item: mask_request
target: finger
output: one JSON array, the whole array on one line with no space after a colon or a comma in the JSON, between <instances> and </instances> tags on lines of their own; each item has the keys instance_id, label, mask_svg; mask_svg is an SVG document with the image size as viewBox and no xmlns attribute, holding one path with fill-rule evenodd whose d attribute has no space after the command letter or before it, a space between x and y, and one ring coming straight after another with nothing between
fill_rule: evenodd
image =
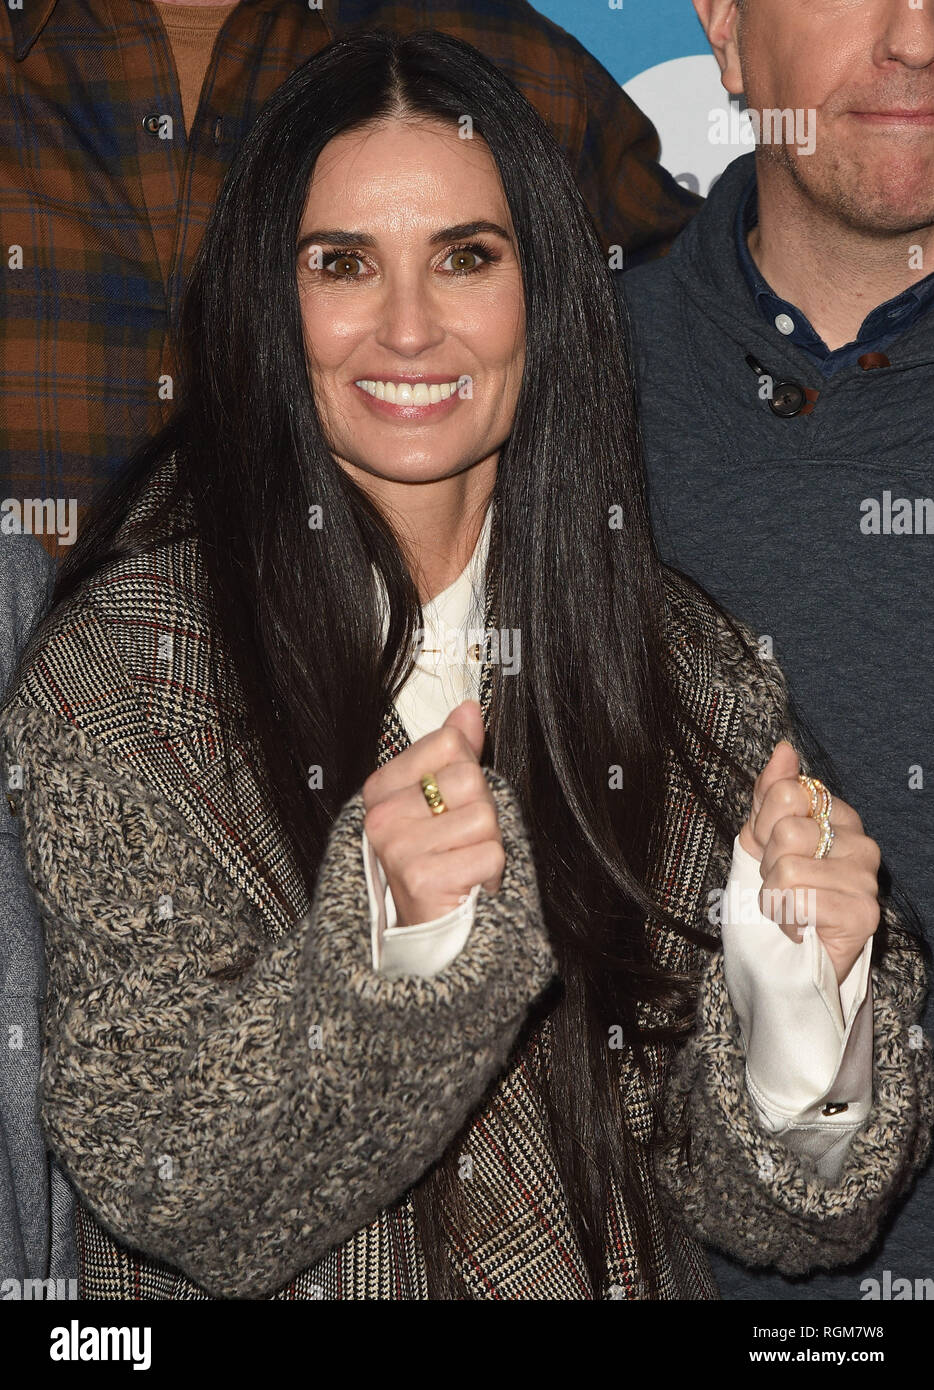
<instances>
[{"instance_id":1,"label":"finger","mask_svg":"<svg viewBox=\"0 0 934 1390\"><path fill-rule=\"evenodd\" d=\"M439 728L423 736L390 761L374 771L365 781L362 787L364 806L368 809L403 787L417 785L421 777L429 772L435 775L443 768L457 762L471 761L478 764L478 756L466 732L455 722L446 722Z\"/></svg>"},{"instance_id":2,"label":"finger","mask_svg":"<svg viewBox=\"0 0 934 1390\"><path fill-rule=\"evenodd\" d=\"M798 754L792 745L786 740L781 740L776 745L768 761L756 779L753 791L753 817L758 816L769 791L774 784L784 779L796 779L800 768Z\"/></svg>"},{"instance_id":3,"label":"finger","mask_svg":"<svg viewBox=\"0 0 934 1390\"><path fill-rule=\"evenodd\" d=\"M480 703L476 700L466 700L449 712L442 727L455 727L464 734L475 756L479 760L486 735Z\"/></svg>"},{"instance_id":4,"label":"finger","mask_svg":"<svg viewBox=\"0 0 934 1390\"><path fill-rule=\"evenodd\" d=\"M483 770L474 760L449 764L435 778L446 811L436 814L431 810L421 786L408 784L373 802L365 812L365 826L372 843L385 840L387 830L392 831L403 822L415 822L420 826L427 821L439 821L452 811L476 802L495 808L495 801Z\"/></svg>"},{"instance_id":5,"label":"finger","mask_svg":"<svg viewBox=\"0 0 934 1390\"><path fill-rule=\"evenodd\" d=\"M464 899L471 888L479 883L489 894L497 893L501 885L505 859L503 847L497 842L487 841L460 849L452 849L442 854L421 856L407 866L404 885L409 897L421 899L450 899L453 905Z\"/></svg>"},{"instance_id":6,"label":"finger","mask_svg":"<svg viewBox=\"0 0 934 1390\"><path fill-rule=\"evenodd\" d=\"M754 782L751 808L746 821L740 830L739 839L741 846L756 858L760 857L768 836L760 831L759 820L764 802L770 790L776 783L796 776L799 766L798 756L792 745L785 740L781 740L774 748L768 761Z\"/></svg>"},{"instance_id":7,"label":"finger","mask_svg":"<svg viewBox=\"0 0 934 1390\"><path fill-rule=\"evenodd\" d=\"M387 874L400 875L402 866L423 854L443 854L453 849L465 848L488 841L502 841L495 804L474 801L466 806L437 815L428 814L426 819L395 821L392 834L383 841L377 830L375 839L368 829L367 833Z\"/></svg>"},{"instance_id":8,"label":"finger","mask_svg":"<svg viewBox=\"0 0 934 1390\"><path fill-rule=\"evenodd\" d=\"M878 901L878 879L870 865L847 859L836 861L829 858L821 860L789 854L779 858L762 880L760 905L764 915L779 921L779 907L787 918L802 916L794 893L806 894L807 920L820 921L820 895L844 895L852 901L863 899ZM763 905L770 901L776 910L771 912Z\"/></svg>"},{"instance_id":9,"label":"finger","mask_svg":"<svg viewBox=\"0 0 934 1390\"><path fill-rule=\"evenodd\" d=\"M764 848L767 844L779 821L786 817L795 817L818 824L810 815L811 797L806 787L795 778L777 781L770 786L763 800L755 825L756 838ZM856 812L846 803L833 796L830 822L836 833L844 829L858 834L862 833L862 824Z\"/></svg>"},{"instance_id":10,"label":"finger","mask_svg":"<svg viewBox=\"0 0 934 1390\"><path fill-rule=\"evenodd\" d=\"M814 926L825 945L841 947L849 943L860 949L867 939L875 933L881 919L878 899L869 894L855 894L842 889L823 888L809 892L801 890L796 901L776 895L766 898L760 909L764 915L777 923L788 938L797 942L802 939L808 926Z\"/></svg>"},{"instance_id":11,"label":"finger","mask_svg":"<svg viewBox=\"0 0 934 1390\"><path fill-rule=\"evenodd\" d=\"M821 831L818 822L811 818L791 815L782 817L775 823L763 852L759 867L763 879L772 872L775 864L781 857L789 855L824 863L831 861L836 864L845 859L847 866L863 857L868 865L872 858L872 842L860 833L834 826L834 840L828 853L819 861L815 860L820 841Z\"/></svg>"}]
</instances>

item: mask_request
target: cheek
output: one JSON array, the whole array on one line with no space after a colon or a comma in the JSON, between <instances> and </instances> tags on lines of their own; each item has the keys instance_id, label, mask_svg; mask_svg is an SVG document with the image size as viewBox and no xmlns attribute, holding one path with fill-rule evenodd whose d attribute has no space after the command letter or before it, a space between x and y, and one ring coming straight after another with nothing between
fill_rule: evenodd
<instances>
[{"instance_id":1,"label":"cheek","mask_svg":"<svg viewBox=\"0 0 934 1390\"><path fill-rule=\"evenodd\" d=\"M363 334L362 315L351 306L331 304L321 297L306 296L302 301L301 310L306 348L316 367L321 368L338 366L345 360Z\"/></svg>"},{"instance_id":2,"label":"cheek","mask_svg":"<svg viewBox=\"0 0 934 1390\"><path fill-rule=\"evenodd\" d=\"M507 293L490 299L462 331L462 337L469 342L479 361L492 369L511 374L515 371L520 371L524 355L524 302L521 295L511 295Z\"/></svg>"},{"instance_id":3,"label":"cheek","mask_svg":"<svg viewBox=\"0 0 934 1390\"><path fill-rule=\"evenodd\" d=\"M780 0L780 11L769 16L767 3L750 23L741 47L747 99L756 108L820 109L841 85L846 85L865 62L865 54L872 51L872 41L866 34L867 16L850 12L844 16L836 6L814 9L812 0L795 0L791 10L787 11L788 0ZM754 3L750 14L757 14Z\"/></svg>"}]
</instances>

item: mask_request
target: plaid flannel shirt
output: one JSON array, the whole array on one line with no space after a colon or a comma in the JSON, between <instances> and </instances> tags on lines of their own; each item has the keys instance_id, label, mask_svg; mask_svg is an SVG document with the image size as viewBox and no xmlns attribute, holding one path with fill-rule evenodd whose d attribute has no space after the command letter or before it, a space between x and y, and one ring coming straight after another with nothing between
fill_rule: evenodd
<instances>
[{"instance_id":1,"label":"plaid flannel shirt","mask_svg":"<svg viewBox=\"0 0 934 1390\"><path fill-rule=\"evenodd\" d=\"M542 114L566 152L607 246L622 246L628 265L663 253L700 203L659 166L655 129L597 61L575 40L521 0L475 0L457 5L418 0L327 0L316 10L305 0L240 0L218 32L190 135L186 130L174 62L158 9L147 0L22 0L22 9L3 8L0 24L0 254L4 268L0 280L0 431L5 497L75 499L79 518L93 494L138 443L164 423L171 405L163 379L173 375L168 330L224 174L260 107L298 65L352 25L383 24L405 31L434 27L468 40L504 69ZM56 537L40 537L54 555Z\"/></svg>"}]
</instances>

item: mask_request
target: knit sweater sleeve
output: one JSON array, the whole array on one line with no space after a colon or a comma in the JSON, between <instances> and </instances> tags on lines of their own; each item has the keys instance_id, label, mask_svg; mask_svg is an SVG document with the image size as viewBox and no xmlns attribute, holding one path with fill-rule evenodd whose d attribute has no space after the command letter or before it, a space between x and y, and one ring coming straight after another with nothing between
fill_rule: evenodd
<instances>
[{"instance_id":1,"label":"knit sweater sleeve","mask_svg":"<svg viewBox=\"0 0 934 1390\"><path fill-rule=\"evenodd\" d=\"M529 1005L554 974L528 841L514 792L498 774L486 772L498 809L507 863L498 895L480 890L474 927L464 951L437 977L384 979L371 968L367 894L360 853L364 808L360 791L345 804L334 822L309 912L276 942L264 932L249 902L180 817L104 744L44 709L14 702L3 712L0 739L6 770L15 767L27 865L44 924L50 977L40 1109L50 1145L97 1219L122 1241L180 1268L216 1297L264 1298L398 1198L446 1147L504 1063Z\"/></svg>"},{"instance_id":2,"label":"knit sweater sleeve","mask_svg":"<svg viewBox=\"0 0 934 1390\"><path fill-rule=\"evenodd\" d=\"M695 1029L674 1057L664 1101L666 1132L656 1160L663 1202L699 1238L752 1266L772 1266L788 1276L848 1263L871 1247L888 1207L907 1188L928 1157L934 1123L934 1069L931 1042L923 1033L919 1021L927 985L922 953L888 898L880 904L888 942L885 951L873 950L873 1102L867 1118L853 1136L836 1180L818 1175L815 1161L762 1127L746 1085L745 1058L740 1027L727 990L722 949L706 954L700 967ZM719 657L727 683L745 693L737 744L739 759L753 775L759 772L781 737L802 748L789 708L785 681L775 662L756 657L753 636L738 623L735 632L719 632ZM739 827L749 811L744 795L734 790L731 811ZM709 876L711 885L725 882L724 861L714 853Z\"/></svg>"}]
</instances>

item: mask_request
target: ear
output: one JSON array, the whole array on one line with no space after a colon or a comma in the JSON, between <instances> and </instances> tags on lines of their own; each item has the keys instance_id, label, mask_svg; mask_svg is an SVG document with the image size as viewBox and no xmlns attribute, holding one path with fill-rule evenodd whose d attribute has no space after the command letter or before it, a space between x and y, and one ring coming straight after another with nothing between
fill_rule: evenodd
<instances>
[{"instance_id":1,"label":"ear","mask_svg":"<svg viewBox=\"0 0 934 1390\"><path fill-rule=\"evenodd\" d=\"M740 12L737 0L693 0L693 4L721 70L721 83L730 95L741 95L743 91L743 81L736 35L739 26Z\"/></svg>"}]
</instances>

